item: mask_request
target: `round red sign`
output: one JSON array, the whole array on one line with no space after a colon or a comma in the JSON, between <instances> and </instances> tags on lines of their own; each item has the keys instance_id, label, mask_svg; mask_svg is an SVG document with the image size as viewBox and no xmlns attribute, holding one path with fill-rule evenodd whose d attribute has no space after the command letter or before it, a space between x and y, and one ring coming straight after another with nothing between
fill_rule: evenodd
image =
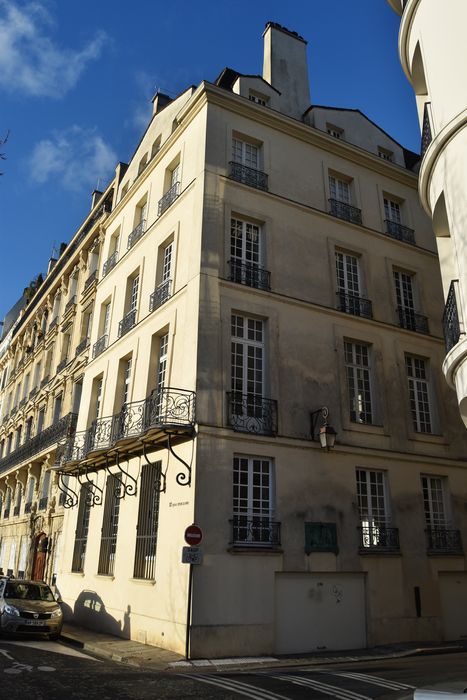
<instances>
[{"instance_id":1,"label":"round red sign","mask_svg":"<svg viewBox=\"0 0 467 700\"><path fill-rule=\"evenodd\" d=\"M191 546L196 546L200 544L202 539L202 531L197 525L193 524L191 526L187 527L184 534L184 538L186 543Z\"/></svg>"}]
</instances>

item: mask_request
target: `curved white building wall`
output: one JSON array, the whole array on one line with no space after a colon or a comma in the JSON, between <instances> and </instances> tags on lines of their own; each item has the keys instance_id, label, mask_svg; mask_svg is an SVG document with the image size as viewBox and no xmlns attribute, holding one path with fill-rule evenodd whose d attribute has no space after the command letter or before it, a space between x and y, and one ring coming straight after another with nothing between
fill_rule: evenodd
<instances>
[{"instance_id":1,"label":"curved white building wall","mask_svg":"<svg viewBox=\"0 0 467 700\"><path fill-rule=\"evenodd\" d=\"M467 3L463 0L451 0L447 3L441 3L437 0L388 0L390 5L401 15L399 49L402 66L414 89L422 132L423 159L420 171L419 187L422 204L432 219L437 239L445 297L447 301L445 331L448 353L442 366L448 382L456 390L462 418L467 426L467 342L463 320L467 318L467 85L466 79L467 53L465 30L467 23Z\"/></svg>"}]
</instances>

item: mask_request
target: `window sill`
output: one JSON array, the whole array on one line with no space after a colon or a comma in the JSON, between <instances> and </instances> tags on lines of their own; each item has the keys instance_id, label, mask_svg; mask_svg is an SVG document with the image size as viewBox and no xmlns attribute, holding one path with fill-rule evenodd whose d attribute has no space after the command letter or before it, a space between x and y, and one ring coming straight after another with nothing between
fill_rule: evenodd
<instances>
[{"instance_id":1,"label":"window sill","mask_svg":"<svg viewBox=\"0 0 467 700\"><path fill-rule=\"evenodd\" d=\"M227 551L231 554L237 554L266 555L275 555L282 554L283 550L281 546L271 547L265 547L260 545L256 545L251 545L244 546L240 545L232 545L227 548Z\"/></svg>"},{"instance_id":2,"label":"window sill","mask_svg":"<svg viewBox=\"0 0 467 700\"><path fill-rule=\"evenodd\" d=\"M400 549L399 550L378 548L374 547L370 547L366 548L359 548L359 555L364 556L372 555L373 556L375 555L387 557L388 556L402 556Z\"/></svg>"},{"instance_id":3,"label":"window sill","mask_svg":"<svg viewBox=\"0 0 467 700\"><path fill-rule=\"evenodd\" d=\"M343 430L353 431L363 433L373 434L385 436L389 436L382 424L351 422L353 421L346 421L344 427L343 425Z\"/></svg>"},{"instance_id":4,"label":"window sill","mask_svg":"<svg viewBox=\"0 0 467 700\"><path fill-rule=\"evenodd\" d=\"M444 435L439 433L424 433L412 431L409 434L408 439L418 442L425 442L429 444L433 444L446 445L448 444Z\"/></svg>"},{"instance_id":5,"label":"window sill","mask_svg":"<svg viewBox=\"0 0 467 700\"><path fill-rule=\"evenodd\" d=\"M84 577L85 575L84 570L83 572L79 571L71 571L70 574L74 576Z\"/></svg>"},{"instance_id":6,"label":"window sill","mask_svg":"<svg viewBox=\"0 0 467 700\"><path fill-rule=\"evenodd\" d=\"M432 557L464 557L464 552L457 550L450 551L444 550L427 550L427 556Z\"/></svg>"},{"instance_id":7,"label":"window sill","mask_svg":"<svg viewBox=\"0 0 467 700\"><path fill-rule=\"evenodd\" d=\"M146 579L130 578L129 581L133 584L147 586L153 586L157 583L155 579Z\"/></svg>"},{"instance_id":8,"label":"window sill","mask_svg":"<svg viewBox=\"0 0 467 700\"><path fill-rule=\"evenodd\" d=\"M108 579L106 580L114 581L115 579L115 575L113 574L95 574L95 576L93 577L100 579Z\"/></svg>"}]
</instances>

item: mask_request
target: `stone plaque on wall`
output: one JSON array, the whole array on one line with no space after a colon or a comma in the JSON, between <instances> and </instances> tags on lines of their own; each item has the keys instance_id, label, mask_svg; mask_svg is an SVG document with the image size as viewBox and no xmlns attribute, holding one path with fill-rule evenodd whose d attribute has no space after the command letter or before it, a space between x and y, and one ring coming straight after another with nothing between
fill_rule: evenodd
<instances>
[{"instance_id":1,"label":"stone plaque on wall","mask_svg":"<svg viewBox=\"0 0 467 700\"><path fill-rule=\"evenodd\" d=\"M338 552L337 539L337 529L335 523L312 522L305 522L305 550L306 554L310 554L314 552L332 552L336 555Z\"/></svg>"}]
</instances>

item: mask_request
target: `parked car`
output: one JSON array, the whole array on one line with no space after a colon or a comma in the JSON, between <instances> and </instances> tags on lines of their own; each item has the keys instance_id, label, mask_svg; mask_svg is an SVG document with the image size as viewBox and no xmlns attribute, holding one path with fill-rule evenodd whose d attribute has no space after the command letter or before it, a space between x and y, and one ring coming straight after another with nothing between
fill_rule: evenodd
<instances>
[{"instance_id":1,"label":"parked car","mask_svg":"<svg viewBox=\"0 0 467 700\"><path fill-rule=\"evenodd\" d=\"M0 577L0 632L15 634L47 634L50 639L59 639L63 623L63 615L59 604L49 586L42 582Z\"/></svg>"}]
</instances>

